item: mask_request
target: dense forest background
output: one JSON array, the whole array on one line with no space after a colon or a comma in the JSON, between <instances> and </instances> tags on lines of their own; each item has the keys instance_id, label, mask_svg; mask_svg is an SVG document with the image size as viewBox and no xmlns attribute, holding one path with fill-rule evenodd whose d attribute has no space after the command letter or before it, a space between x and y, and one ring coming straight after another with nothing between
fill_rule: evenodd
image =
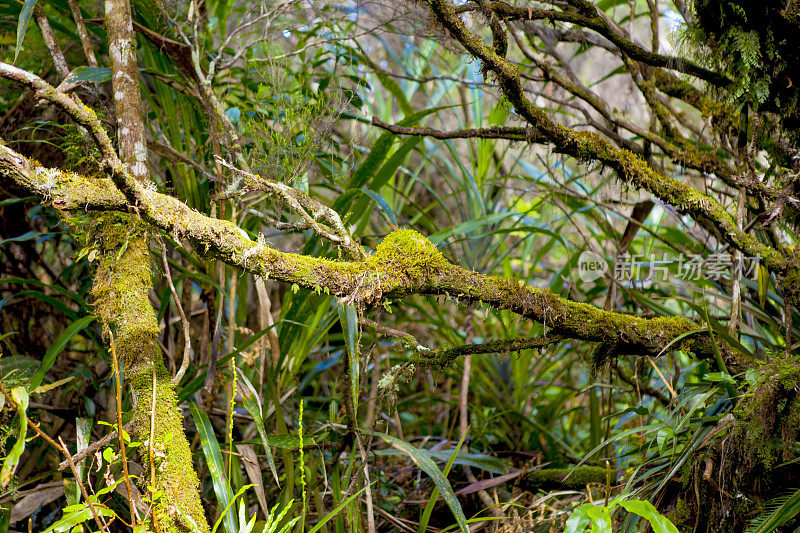
<instances>
[{"instance_id":1,"label":"dense forest background","mask_svg":"<svg viewBox=\"0 0 800 533\"><path fill-rule=\"evenodd\" d=\"M0 531L372 532L377 531L791 531L800 517L800 360L800 266L796 252L800 150L798 1L619 0L352 2L189 0L0 0Z\"/></svg>"}]
</instances>

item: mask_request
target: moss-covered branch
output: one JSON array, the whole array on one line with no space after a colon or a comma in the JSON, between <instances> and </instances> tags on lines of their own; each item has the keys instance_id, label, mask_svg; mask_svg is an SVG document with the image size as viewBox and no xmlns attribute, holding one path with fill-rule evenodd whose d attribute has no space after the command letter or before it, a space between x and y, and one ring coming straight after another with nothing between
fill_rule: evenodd
<instances>
[{"instance_id":1,"label":"moss-covered branch","mask_svg":"<svg viewBox=\"0 0 800 533\"><path fill-rule=\"evenodd\" d=\"M137 436L146 445L142 447L145 464L150 461L148 484L162 495L154 496L153 509L147 525L158 522L151 530L165 532L180 532L192 530L183 517L190 516L201 532L209 531L198 492L199 480L193 468L191 451L183 429L183 422L171 376L163 363L158 342L160 328L156 313L149 299L149 292L152 287L149 244L149 228L141 222L132 221L132 214L103 213L94 220L89 231L94 234L93 243L100 251L93 290L97 311L101 318L116 329L116 350L124 359L126 380L132 392Z\"/></svg>"},{"instance_id":2,"label":"moss-covered branch","mask_svg":"<svg viewBox=\"0 0 800 533\"><path fill-rule=\"evenodd\" d=\"M761 242L754 236L740 229L731 215L714 199L685 183L660 173L648 165L646 161L598 134L584 131L576 131L556 123L549 118L544 110L537 107L526 97L516 65L496 54L491 46L469 31L449 0L429 0L429 4L434 15L451 36L461 43L470 54L483 62L486 69L495 73L504 93L519 114L541 135L547 138L556 151L583 161L597 160L613 168L622 180L644 189L674 207L680 212L691 216L706 229L719 236L733 247L753 257L760 257L770 270L784 275L792 266L790 260L777 250Z\"/></svg>"},{"instance_id":3,"label":"moss-covered branch","mask_svg":"<svg viewBox=\"0 0 800 533\"><path fill-rule=\"evenodd\" d=\"M485 9L506 20L541 20L566 22L595 31L619 48L626 55L645 64L677 71L694 76L715 86L725 86L730 82L726 77L684 58L667 56L647 50L632 40L612 22L602 14L600 10L588 2L581 2L583 9L571 9L559 11L530 6L514 6L502 1L493 1L480 9L474 2L455 8L455 13L460 13Z\"/></svg>"},{"instance_id":4,"label":"moss-covered branch","mask_svg":"<svg viewBox=\"0 0 800 533\"><path fill-rule=\"evenodd\" d=\"M178 242L188 240L197 251L256 274L317 291L324 291L350 301L373 304L414 294L446 294L464 301L485 303L500 309L507 309L541 323L553 333L566 337L612 344L618 351L640 354L658 353L679 337L698 329L698 324L680 317L649 319L605 311L594 306L565 299L547 290L527 286L516 280L480 274L452 264L423 236L411 230L397 231L387 237L365 261L336 261L283 252L271 248L265 242L255 241L233 223L208 217L190 208L175 198L141 187L136 192L136 210L146 222L172 236ZM40 167L6 148L0 154L0 173L44 199L65 197L68 191L75 191L85 178ZM104 193L108 188L103 187L81 207L126 210L130 208L117 193ZM707 336L699 333L682 338L678 346L703 356L713 356ZM13 164L21 161L26 162L20 167ZM76 205L65 200L66 205Z\"/></svg>"}]
</instances>

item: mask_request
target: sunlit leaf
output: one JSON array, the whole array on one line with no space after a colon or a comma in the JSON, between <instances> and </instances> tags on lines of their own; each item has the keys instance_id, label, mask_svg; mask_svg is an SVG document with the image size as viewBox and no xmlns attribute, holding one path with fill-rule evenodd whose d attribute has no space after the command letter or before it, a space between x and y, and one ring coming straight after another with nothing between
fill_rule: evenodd
<instances>
[{"instance_id":1,"label":"sunlit leaf","mask_svg":"<svg viewBox=\"0 0 800 533\"><path fill-rule=\"evenodd\" d=\"M242 400L245 407L253 418L255 425L260 437L266 454L269 466L277 485L280 486L279 479L268 439L265 431L260 399L254 387L246 377L240 368L236 367L239 379L237 381L237 391Z\"/></svg>"}]
</instances>

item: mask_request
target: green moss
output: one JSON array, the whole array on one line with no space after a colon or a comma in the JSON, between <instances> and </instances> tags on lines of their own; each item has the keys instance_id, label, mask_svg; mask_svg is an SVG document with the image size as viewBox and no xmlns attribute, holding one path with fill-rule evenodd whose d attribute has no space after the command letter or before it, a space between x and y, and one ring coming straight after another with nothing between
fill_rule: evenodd
<instances>
[{"instance_id":1,"label":"green moss","mask_svg":"<svg viewBox=\"0 0 800 533\"><path fill-rule=\"evenodd\" d=\"M438 249L426 238L418 232L409 229L392 232L379 244L374 254L368 258L367 264L384 276L384 284L393 279L400 283L406 280L415 284L426 280L438 270L445 267L449 264Z\"/></svg>"},{"instance_id":2,"label":"green moss","mask_svg":"<svg viewBox=\"0 0 800 533\"><path fill-rule=\"evenodd\" d=\"M149 235L143 224L131 215L106 213L92 218L87 226L86 237L99 252L93 292L96 310L103 322L113 327L117 357L124 362L126 378L134 398L134 419L136 423L138 440L147 443L140 448L143 455L142 464L150 466L150 427L154 428L152 446L156 476L141 486L149 494L148 486L156 487L155 512L161 531L190 531L181 513L191 516L202 533L208 530L197 489L199 482L193 469L191 452L183 430L182 420L170 374L164 366L157 340L160 330L156 313L149 300L149 293L152 287L150 262Z\"/></svg>"},{"instance_id":3,"label":"green moss","mask_svg":"<svg viewBox=\"0 0 800 533\"><path fill-rule=\"evenodd\" d=\"M565 488L582 489L588 484L606 484L609 476L612 484L616 482L616 470L609 470L603 467L585 466L574 468L552 468L536 470L527 474L526 481L533 486L540 486L557 485Z\"/></svg>"},{"instance_id":4,"label":"green moss","mask_svg":"<svg viewBox=\"0 0 800 533\"><path fill-rule=\"evenodd\" d=\"M794 443L800 435L800 399L797 392L800 388L800 357L785 357L781 354L777 354L758 369L759 378L752 383L746 396L746 400L740 403L735 415L739 423L734 431L736 437L743 442L743 448L752 458L753 463L757 461L763 464L765 468L770 469L776 464L794 459Z\"/></svg>"},{"instance_id":5,"label":"green moss","mask_svg":"<svg viewBox=\"0 0 800 533\"><path fill-rule=\"evenodd\" d=\"M675 508L665 516L678 528L679 531L690 530L693 526L693 519L692 514L685 500L679 498L675 504Z\"/></svg>"}]
</instances>

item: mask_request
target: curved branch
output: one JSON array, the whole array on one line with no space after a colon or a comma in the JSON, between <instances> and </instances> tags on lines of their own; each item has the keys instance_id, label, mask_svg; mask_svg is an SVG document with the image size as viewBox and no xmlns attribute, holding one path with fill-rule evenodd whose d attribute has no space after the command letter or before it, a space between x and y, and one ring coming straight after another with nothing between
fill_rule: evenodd
<instances>
[{"instance_id":1,"label":"curved branch","mask_svg":"<svg viewBox=\"0 0 800 533\"><path fill-rule=\"evenodd\" d=\"M723 87L729 84L730 80L721 74L705 68L687 59L667 56L649 51L631 40L618 28L611 25L607 19L601 16L597 9L589 4L586 9L581 12L573 11L557 11L533 7L516 7L501 1L494 1L480 7L472 3L457 7L453 10L455 14L487 9L508 20L543 20L567 22L593 30L607 39L615 45L625 54L631 58L651 66L660 67L688 74L703 80L715 86Z\"/></svg>"},{"instance_id":2,"label":"curved branch","mask_svg":"<svg viewBox=\"0 0 800 533\"><path fill-rule=\"evenodd\" d=\"M389 235L365 261L337 261L282 252L252 239L232 222L208 217L190 208L179 200L152 190L131 179L135 202L133 206L114 189L108 179L91 180L92 194L79 193L90 181L74 174L42 167L6 147L0 149L0 175L46 200L60 199L61 205L92 209L135 210L146 222L170 235L178 242L187 239L196 250L254 274L317 291L325 291L344 299L369 305L414 294L443 294L465 301L487 303L496 308L509 310L527 318L541 323L554 335L615 345L617 353L658 354L667 347L692 351L703 357L714 357L710 340L694 322L681 317L648 319L603 310L588 304L571 301L546 290L527 286L516 280L480 274L448 262L428 240L412 230L395 231ZM80 194L80 203L70 198L71 194ZM680 343L672 344L680 336Z\"/></svg>"},{"instance_id":3,"label":"curved branch","mask_svg":"<svg viewBox=\"0 0 800 533\"><path fill-rule=\"evenodd\" d=\"M692 186L660 173L630 151L623 149L596 133L572 130L552 121L543 110L533 105L526 96L516 67L495 53L491 47L469 31L451 3L446 0L429 0L432 11L451 36L460 42L470 54L484 62L485 66L496 74L505 95L514 106L517 112L542 135L546 137L558 152L584 161L597 160L613 168L622 180L642 188L674 207L680 212L691 216L706 229L718 235L732 246L754 257L760 257L770 270L783 274L790 268L790 260L777 250L760 242L757 238L740 229L731 215L711 197L701 193Z\"/></svg>"}]
</instances>

